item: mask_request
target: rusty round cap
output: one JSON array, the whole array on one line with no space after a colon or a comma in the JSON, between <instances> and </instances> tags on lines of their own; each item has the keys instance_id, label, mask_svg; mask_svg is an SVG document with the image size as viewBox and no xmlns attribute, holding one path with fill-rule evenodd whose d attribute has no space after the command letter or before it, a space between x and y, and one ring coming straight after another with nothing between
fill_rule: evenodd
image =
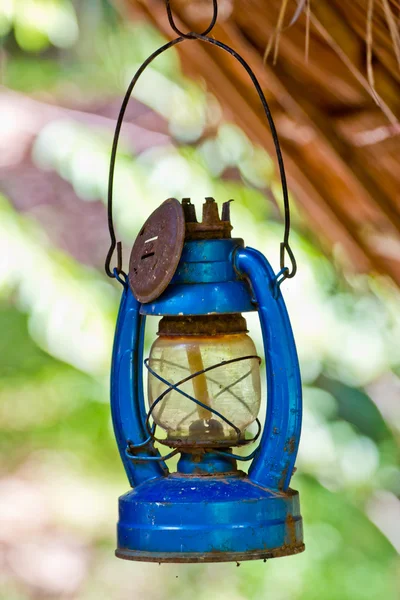
<instances>
[{"instance_id":1,"label":"rusty round cap","mask_svg":"<svg viewBox=\"0 0 400 600\"><path fill-rule=\"evenodd\" d=\"M234 313L230 314L221 314L184 316L165 316L160 320L157 334L161 336L206 336L227 335L248 333L246 319L239 313Z\"/></svg>"},{"instance_id":2,"label":"rusty round cap","mask_svg":"<svg viewBox=\"0 0 400 600\"><path fill-rule=\"evenodd\" d=\"M132 291L137 300L143 303L151 302L161 295L171 281L179 262L183 246L185 234L185 222L183 208L177 199L171 198L166 201L152 213L143 226L136 239L131 252L129 267L129 283Z\"/></svg>"}]
</instances>

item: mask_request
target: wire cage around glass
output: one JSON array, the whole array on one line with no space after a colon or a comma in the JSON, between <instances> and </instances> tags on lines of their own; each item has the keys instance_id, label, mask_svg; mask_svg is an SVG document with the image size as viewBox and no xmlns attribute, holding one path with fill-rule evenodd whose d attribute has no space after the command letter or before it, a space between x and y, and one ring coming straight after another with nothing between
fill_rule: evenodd
<instances>
[{"instance_id":1,"label":"wire cage around glass","mask_svg":"<svg viewBox=\"0 0 400 600\"><path fill-rule=\"evenodd\" d=\"M159 324L158 338L153 344L146 365L149 369L148 386L149 413L156 424L166 432L166 437L161 442L172 447L227 447L241 445L248 442L245 436L246 430L257 418L261 400L261 387L259 365L261 360L257 355L253 340L247 335L246 320L239 314L182 317L164 317Z\"/></svg>"}]
</instances>

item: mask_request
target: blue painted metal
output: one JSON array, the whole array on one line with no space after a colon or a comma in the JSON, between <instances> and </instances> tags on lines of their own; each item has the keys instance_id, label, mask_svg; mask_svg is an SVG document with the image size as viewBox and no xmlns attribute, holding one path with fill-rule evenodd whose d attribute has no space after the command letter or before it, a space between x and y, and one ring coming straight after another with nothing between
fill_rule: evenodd
<instances>
[{"instance_id":1,"label":"blue painted metal","mask_svg":"<svg viewBox=\"0 0 400 600\"><path fill-rule=\"evenodd\" d=\"M140 312L147 315L201 315L215 313L247 312L257 310L248 286L245 280L235 271L232 258L235 251L243 247L243 240L239 239L207 240L187 241L184 246L180 262L171 283L160 297L150 303L141 305Z\"/></svg>"},{"instance_id":2,"label":"blue painted metal","mask_svg":"<svg viewBox=\"0 0 400 600\"><path fill-rule=\"evenodd\" d=\"M253 483L243 475L226 477L220 476L208 477L171 475L167 477L148 481L120 498L117 556L127 559L161 562L201 562L268 558L296 553L303 550L301 518L298 493L274 492Z\"/></svg>"},{"instance_id":3,"label":"blue painted metal","mask_svg":"<svg viewBox=\"0 0 400 600\"><path fill-rule=\"evenodd\" d=\"M111 408L114 430L121 458L130 483L132 487L139 484L148 479L162 476L166 471L166 466L159 462L142 464L138 469L128 458L125 452L128 440L135 444L140 444L147 439L147 433L144 427L143 417L142 368L142 355L138 355L141 344L141 317L139 311L139 304L133 296L129 287L125 285L122 296L117 323L112 362L111 377Z\"/></svg>"},{"instance_id":4,"label":"blue painted metal","mask_svg":"<svg viewBox=\"0 0 400 600\"><path fill-rule=\"evenodd\" d=\"M289 488L299 441L301 422L301 385L297 356L290 324L282 296L276 284L276 278L267 260L258 251L243 247L242 240L204 240L186 242L176 275L165 292L153 303L141 305L135 300L129 288L125 285L117 326L113 357L111 392L113 422L119 450L130 482L135 489L120 497L120 517L118 525L118 556L134 560L152 560L158 562L195 562L265 558L295 553L304 549L298 495ZM156 460L160 456L150 443L146 444L145 415L142 382L144 315L206 314L216 312L244 312L258 309L265 347L268 396L266 421L260 444L247 476L236 469L234 456L216 451L193 458L184 453L179 462L178 473L169 474L165 464ZM128 439L133 445L143 444L136 452L152 461L138 462L126 453Z\"/></svg>"},{"instance_id":5,"label":"blue painted metal","mask_svg":"<svg viewBox=\"0 0 400 600\"><path fill-rule=\"evenodd\" d=\"M178 473L189 475L197 475L201 474L206 475L215 475L223 473L231 473L237 470L237 465L231 451L227 451L222 454L210 451L203 455L182 452L177 467Z\"/></svg>"},{"instance_id":6,"label":"blue painted metal","mask_svg":"<svg viewBox=\"0 0 400 600\"><path fill-rule=\"evenodd\" d=\"M295 462L300 439L302 411L302 393L300 372L295 344L289 319L282 295L276 284L276 278L270 265L264 256L256 250L247 248L238 250L234 258L237 269L249 277L258 305L258 312L263 336L267 378L268 399L266 421L260 444L259 451L253 462L249 471L250 478L261 485L275 489L288 490Z\"/></svg>"},{"instance_id":7,"label":"blue painted metal","mask_svg":"<svg viewBox=\"0 0 400 600\"><path fill-rule=\"evenodd\" d=\"M243 240L239 238L227 239L210 239L186 241L184 245L180 261L171 283L173 284L204 283L210 283L228 281L235 281L239 279L238 275L235 271L232 259L233 253L244 246Z\"/></svg>"}]
</instances>

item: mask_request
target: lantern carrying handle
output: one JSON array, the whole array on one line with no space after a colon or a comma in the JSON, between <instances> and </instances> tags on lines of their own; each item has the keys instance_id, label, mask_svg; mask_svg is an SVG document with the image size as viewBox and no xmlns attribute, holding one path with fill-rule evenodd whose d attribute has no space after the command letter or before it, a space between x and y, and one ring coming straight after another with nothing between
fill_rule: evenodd
<instances>
[{"instance_id":1,"label":"lantern carrying handle","mask_svg":"<svg viewBox=\"0 0 400 600\"><path fill-rule=\"evenodd\" d=\"M192 32L184 33L175 24L170 4L170 0L166 0L166 6L169 22L172 28L179 36L165 44L152 53L142 64L136 72L128 87L121 106L116 125L112 147L109 172L107 207L109 235L111 243L105 261L105 270L108 277L115 278L115 269L118 274L124 275L122 268L122 243L116 239L113 218L113 192L114 176L119 138L127 106L134 88L141 75L154 59L170 48L188 40L197 40L211 44L225 51L238 61L248 74L257 92L263 107L269 126L273 140L279 169L283 197L284 213L284 231L283 240L280 245L280 268L282 273L279 284L286 279L294 277L297 270L296 260L289 243L290 227L290 203L283 157L275 124L268 103L257 78L250 66L234 49L220 41L208 36L215 24L218 13L218 0L213 0L213 16L209 26L201 33ZM110 267L115 250L117 254L117 263L115 267ZM290 261L290 269L285 263L287 254Z\"/></svg>"}]
</instances>

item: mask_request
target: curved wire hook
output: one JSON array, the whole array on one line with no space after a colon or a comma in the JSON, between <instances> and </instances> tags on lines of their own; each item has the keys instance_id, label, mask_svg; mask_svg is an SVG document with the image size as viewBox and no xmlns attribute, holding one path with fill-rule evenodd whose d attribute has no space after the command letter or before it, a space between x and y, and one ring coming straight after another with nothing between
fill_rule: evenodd
<instances>
[{"instance_id":1,"label":"curved wire hook","mask_svg":"<svg viewBox=\"0 0 400 600\"><path fill-rule=\"evenodd\" d=\"M258 94L268 121L275 149L281 182L284 207L284 230L283 241L280 246L280 268L282 272L281 284L285 279L294 277L297 270L297 263L293 252L289 244L290 226L290 204L284 163L281 148L274 121L268 103L257 78L250 66L234 49L224 43L207 36L215 24L218 12L217 0L213 0L213 17L207 29L201 34L194 32L184 33L175 25L170 4L170 0L166 0L168 18L172 28L180 36L162 46L150 55L138 69L128 87L118 117L113 142L110 163L108 189L108 225L111 243L105 261L105 271L109 277L115 277L115 269L118 274L125 275L122 269L122 243L116 241L112 211L114 173L118 143L124 116L132 92L140 76L151 62L158 56L170 48L186 40L199 40L213 45L225 51L238 61L247 72ZM110 266L115 249L117 249L117 267L112 270ZM285 252L289 257L291 265L290 270L285 264Z\"/></svg>"},{"instance_id":2,"label":"curved wire hook","mask_svg":"<svg viewBox=\"0 0 400 600\"><path fill-rule=\"evenodd\" d=\"M194 39L196 35L200 35L205 36L210 33L214 26L216 22L218 15L218 0L213 0L213 16L211 21L208 27L200 34L193 32L185 33L180 30L175 24L175 23L171 7L170 0L166 0L166 6L168 18L171 27L177 35L186 39Z\"/></svg>"}]
</instances>

